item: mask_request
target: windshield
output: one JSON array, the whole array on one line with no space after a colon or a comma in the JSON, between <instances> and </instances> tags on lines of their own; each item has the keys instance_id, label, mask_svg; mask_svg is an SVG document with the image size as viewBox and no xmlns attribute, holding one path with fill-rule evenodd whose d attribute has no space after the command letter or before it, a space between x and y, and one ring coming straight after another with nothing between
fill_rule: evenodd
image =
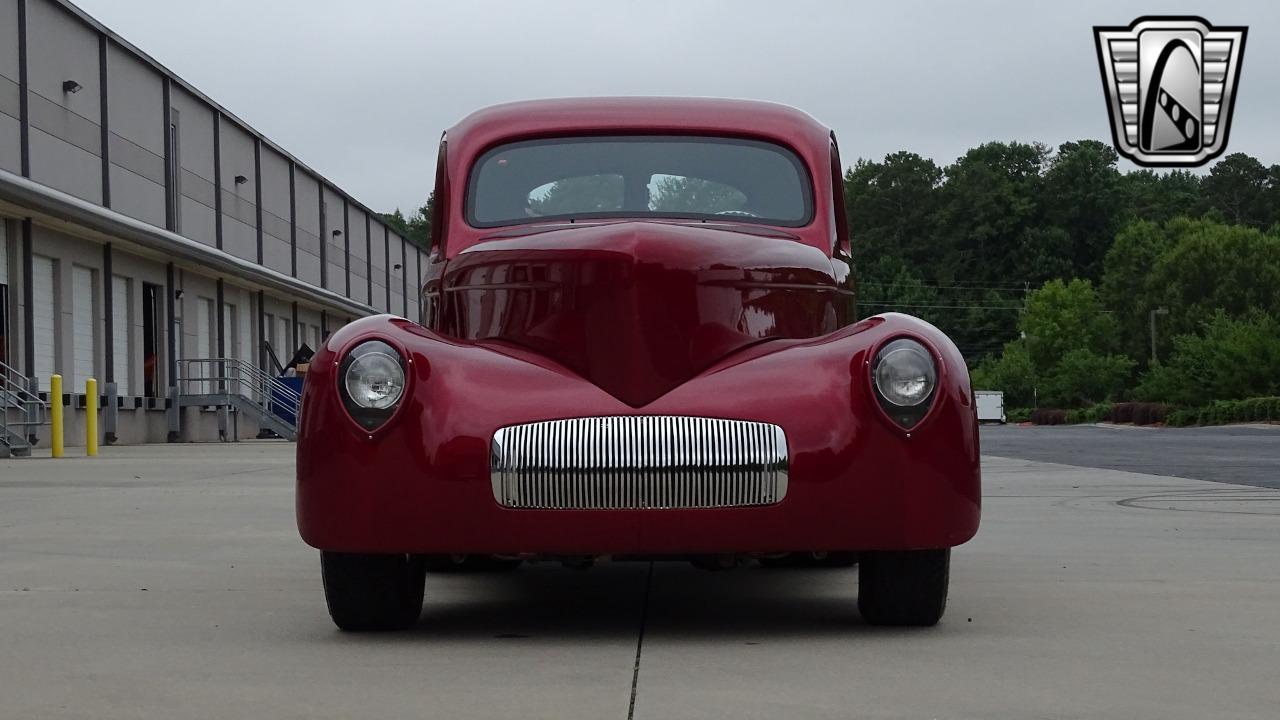
<instances>
[{"instance_id":1,"label":"windshield","mask_svg":"<svg viewBox=\"0 0 1280 720\"><path fill-rule=\"evenodd\" d=\"M474 167L468 189L466 213L469 224L480 228L525 223L533 219L578 219L624 217L650 217L734 220L786 226L805 226L812 217L812 191L808 175L798 157L787 148L767 142L715 137L633 136L562 138L518 142L498 146L483 154Z\"/></svg>"}]
</instances>

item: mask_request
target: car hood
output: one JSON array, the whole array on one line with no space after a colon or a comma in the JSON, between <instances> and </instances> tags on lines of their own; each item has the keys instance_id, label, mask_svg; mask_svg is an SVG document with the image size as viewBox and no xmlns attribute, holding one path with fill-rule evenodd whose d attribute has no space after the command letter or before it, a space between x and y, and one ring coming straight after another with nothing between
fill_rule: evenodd
<instances>
[{"instance_id":1,"label":"car hood","mask_svg":"<svg viewBox=\"0 0 1280 720\"><path fill-rule=\"evenodd\" d=\"M442 331L466 341L513 343L558 362L632 407L642 407L693 377L718 360L746 346L766 339L815 337L836 330L842 302L829 258L822 251L793 239L729 225L629 221L608 224L573 226L481 241L449 261L443 280Z\"/></svg>"}]
</instances>

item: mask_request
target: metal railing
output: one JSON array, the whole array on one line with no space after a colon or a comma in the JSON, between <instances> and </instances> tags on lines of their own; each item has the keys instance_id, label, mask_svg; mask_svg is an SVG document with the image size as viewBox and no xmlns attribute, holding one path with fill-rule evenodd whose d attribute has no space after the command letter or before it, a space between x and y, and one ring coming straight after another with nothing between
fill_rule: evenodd
<instances>
[{"instance_id":1,"label":"metal railing","mask_svg":"<svg viewBox=\"0 0 1280 720\"><path fill-rule=\"evenodd\" d=\"M264 414L285 415L297 419L301 404L301 395L291 387L246 361L233 358L199 358L179 360L178 393L184 396L202 396L237 395L247 399L260 408Z\"/></svg>"},{"instance_id":2,"label":"metal railing","mask_svg":"<svg viewBox=\"0 0 1280 720\"><path fill-rule=\"evenodd\" d=\"M34 428L46 424L48 416L48 404L40 398L38 394L30 389L29 385L31 381L14 368L0 361L0 442L12 450L19 450L31 447L27 436L32 433ZM60 402L62 398L52 398Z\"/></svg>"}]
</instances>

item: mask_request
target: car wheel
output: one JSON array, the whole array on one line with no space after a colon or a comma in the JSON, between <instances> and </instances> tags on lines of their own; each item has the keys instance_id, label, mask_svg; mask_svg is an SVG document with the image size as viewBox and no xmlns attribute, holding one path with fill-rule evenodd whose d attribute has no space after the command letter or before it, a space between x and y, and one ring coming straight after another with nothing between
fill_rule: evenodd
<instances>
[{"instance_id":1,"label":"car wheel","mask_svg":"<svg viewBox=\"0 0 1280 720\"><path fill-rule=\"evenodd\" d=\"M950 549L932 550L868 552L860 555L858 608L865 621L874 625L911 626L931 626L936 624L944 613L948 588Z\"/></svg>"},{"instance_id":2,"label":"car wheel","mask_svg":"<svg viewBox=\"0 0 1280 720\"><path fill-rule=\"evenodd\" d=\"M401 554L362 554L321 552L323 584L328 608L333 621L341 630L354 632L404 630L416 624L422 609L425 579L425 564L420 557Z\"/></svg>"},{"instance_id":3,"label":"car wheel","mask_svg":"<svg viewBox=\"0 0 1280 720\"><path fill-rule=\"evenodd\" d=\"M425 555L426 571L434 573L504 572L509 572L518 569L523 563L521 559L502 558L486 555Z\"/></svg>"},{"instance_id":4,"label":"car wheel","mask_svg":"<svg viewBox=\"0 0 1280 720\"><path fill-rule=\"evenodd\" d=\"M858 563L858 554L854 552L793 552L777 557L766 557L759 560L761 566L769 568L848 568Z\"/></svg>"}]
</instances>

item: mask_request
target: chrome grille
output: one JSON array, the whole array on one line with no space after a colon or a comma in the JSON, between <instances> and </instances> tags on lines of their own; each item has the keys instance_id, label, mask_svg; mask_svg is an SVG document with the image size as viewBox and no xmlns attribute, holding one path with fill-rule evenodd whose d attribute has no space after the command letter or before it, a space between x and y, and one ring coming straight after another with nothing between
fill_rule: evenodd
<instances>
[{"instance_id":1,"label":"chrome grille","mask_svg":"<svg viewBox=\"0 0 1280 720\"><path fill-rule=\"evenodd\" d=\"M760 422L677 416L611 416L544 421L501 428L494 433L491 455L491 479L495 500L504 507L527 509L662 509L760 506L778 503L787 495L788 457L785 433L779 426Z\"/></svg>"}]
</instances>

